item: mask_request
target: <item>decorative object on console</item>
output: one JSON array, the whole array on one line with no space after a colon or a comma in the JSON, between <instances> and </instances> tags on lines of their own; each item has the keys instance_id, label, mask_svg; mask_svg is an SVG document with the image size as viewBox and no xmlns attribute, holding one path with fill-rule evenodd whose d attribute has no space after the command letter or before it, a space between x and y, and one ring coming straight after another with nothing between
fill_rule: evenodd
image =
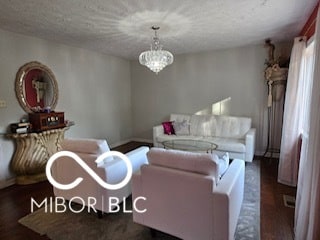
<instances>
[{"instance_id":1,"label":"decorative object on console","mask_svg":"<svg viewBox=\"0 0 320 240\"><path fill-rule=\"evenodd\" d=\"M280 58L276 61L274 55L275 46L272 44L270 39L265 40L265 45L268 49L268 57L269 59L264 62L267 66L264 72L264 76L268 86L268 98L267 102L268 110L268 127L267 146L264 155L265 157L269 152L271 158L274 153L280 153L280 144L282 128L282 119L284 102L288 69L287 67L281 67L287 64L281 63Z\"/></svg>"},{"instance_id":2,"label":"decorative object on console","mask_svg":"<svg viewBox=\"0 0 320 240\"><path fill-rule=\"evenodd\" d=\"M31 123L29 122L20 122L18 123L14 123L10 124L10 129L11 133L25 133L30 132L30 131L32 127Z\"/></svg>"},{"instance_id":3,"label":"decorative object on console","mask_svg":"<svg viewBox=\"0 0 320 240\"><path fill-rule=\"evenodd\" d=\"M67 128L68 127L75 125L75 122L71 120L65 120L65 124Z\"/></svg>"},{"instance_id":4,"label":"decorative object on console","mask_svg":"<svg viewBox=\"0 0 320 240\"><path fill-rule=\"evenodd\" d=\"M168 65L172 64L174 59L173 55L169 51L163 50L162 51L162 46L157 35L157 30L161 29L159 28L161 27L152 26L151 29L155 31L155 35L153 39L153 43L151 45L151 49L147 51L142 52L139 57L139 60L140 64L147 66L148 68L157 74L161 70Z\"/></svg>"},{"instance_id":5,"label":"decorative object on console","mask_svg":"<svg viewBox=\"0 0 320 240\"><path fill-rule=\"evenodd\" d=\"M25 64L19 69L16 75L15 85L15 89L16 95L21 106L27 113L38 112L43 111L49 109L50 111L54 109L57 103L58 97L58 85L55 77L52 71L46 66L37 61L33 61Z\"/></svg>"},{"instance_id":6,"label":"decorative object on console","mask_svg":"<svg viewBox=\"0 0 320 240\"><path fill-rule=\"evenodd\" d=\"M32 125L32 130L36 132L38 132L51 129L62 128L66 126L64 119L64 112L52 112L48 113L29 113L29 120Z\"/></svg>"}]
</instances>

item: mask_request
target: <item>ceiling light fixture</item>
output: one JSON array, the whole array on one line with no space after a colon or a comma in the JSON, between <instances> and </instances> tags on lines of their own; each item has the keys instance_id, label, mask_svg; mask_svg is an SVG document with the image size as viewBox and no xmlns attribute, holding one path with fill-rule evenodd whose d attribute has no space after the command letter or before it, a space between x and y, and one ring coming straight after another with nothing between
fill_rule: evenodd
<instances>
[{"instance_id":1,"label":"ceiling light fixture","mask_svg":"<svg viewBox=\"0 0 320 240\"><path fill-rule=\"evenodd\" d=\"M168 65L172 64L174 59L173 55L169 51L163 50L162 51L162 46L157 35L157 30L161 29L158 27L152 26L151 29L155 31L155 35L153 39L153 43L151 45L151 49L147 51L142 52L139 57L139 60L140 64L147 66L148 68L157 74L161 70Z\"/></svg>"}]
</instances>

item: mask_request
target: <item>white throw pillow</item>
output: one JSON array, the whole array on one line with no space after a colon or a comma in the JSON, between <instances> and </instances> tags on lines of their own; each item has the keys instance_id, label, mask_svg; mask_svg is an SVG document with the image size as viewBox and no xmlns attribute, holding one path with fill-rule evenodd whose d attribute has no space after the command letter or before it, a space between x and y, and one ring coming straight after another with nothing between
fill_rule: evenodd
<instances>
[{"instance_id":1,"label":"white throw pillow","mask_svg":"<svg viewBox=\"0 0 320 240\"><path fill-rule=\"evenodd\" d=\"M181 122L174 121L176 122L173 122L173 127L176 135L190 135L190 127L188 122L186 121L188 120L185 120Z\"/></svg>"},{"instance_id":2,"label":"white throw pillow","mask_svg":"<svg viewBox=\"0 0 320 240\"><path fill-rule=\"evenodd\" d=\"M221 178L227 170L229 166L229 155L227 151L222 157L219 157L218 164L218 169L219 177Z\"/></svg>"}]
</instances>

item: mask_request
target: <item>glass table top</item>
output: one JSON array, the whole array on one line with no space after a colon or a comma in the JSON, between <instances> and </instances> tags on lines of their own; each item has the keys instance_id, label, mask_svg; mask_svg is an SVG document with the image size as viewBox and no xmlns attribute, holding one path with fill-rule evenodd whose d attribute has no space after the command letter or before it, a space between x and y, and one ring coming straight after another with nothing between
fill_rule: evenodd
<instances>
[{"instance_id":1,"label":"glass table top","mask_svg":"<svg viewBox=\"0 0 320 240\"><path fill-rule=\"evenodd\" d=\"M171 140L163 141L162 143L166 149L174 149L187 151L198 152L211 152L217 148L218 147L217 144L208 141L202 140L180 139L173 139L175 140Z\"/></svg>"}]
</instances>

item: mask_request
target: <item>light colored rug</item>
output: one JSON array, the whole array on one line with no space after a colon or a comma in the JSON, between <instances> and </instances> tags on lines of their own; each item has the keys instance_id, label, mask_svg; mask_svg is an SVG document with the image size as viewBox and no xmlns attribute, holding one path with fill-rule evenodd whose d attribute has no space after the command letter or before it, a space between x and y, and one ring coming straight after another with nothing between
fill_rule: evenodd
<instances>
[{"instance_id":1,"label":"light colored rug","mask_svg":"<svg viewBox=\"0 0 320 240\"><path fill-rule=\"evenodd\" d=\"M42 208L20 219L19 223L42 235L46 235L51 239L55 240L94 239L115 240L132 239L147 240L152 239L173 240L177 238L161 233L157 233L156 238L152 238L149 229L140 225L133 223L131 214L121 212L113 214L105 215L102 219L98 219L96 214L92 213L89 214L85 211L76 214L69 211L62 213L47 213ZM237 227L235 240L248 240L252 239L256 240L260 239L260 161L255 161L252 163L246 163L245 192L244 200Z\"/></svg>"},{"instance_id":2,"label":"light colored rug","mask_svg":"<svg viewBox=\"0 0 320 240\"><path fill-rule=\"evenodd\" d=\"M244 199L237 226L235 238L237 240L260 240L260 161L255 160L251 163L246 163L245 172L245 180Z\"/></svg>"}]
</instances>

